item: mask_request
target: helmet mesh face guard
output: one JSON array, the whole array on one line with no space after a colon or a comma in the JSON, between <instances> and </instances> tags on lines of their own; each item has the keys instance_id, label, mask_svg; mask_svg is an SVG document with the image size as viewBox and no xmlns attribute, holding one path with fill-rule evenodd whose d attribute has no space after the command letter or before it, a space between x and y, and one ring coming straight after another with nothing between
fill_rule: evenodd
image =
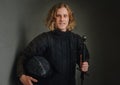
<instances>
[{"instance_id":1,"label":"helmet mesh face guard","mask_svg":"<svg viewBox=\"0 0 120 85\"><path fill-rule=\"evenodd\" d=\"M52 71L52 70L48 61L46 61L48 60L43 57L37 56L32 57L26 64L25 67L27 74L36 78L45 78L51 75Z\"/></svg>"}]
</instances>

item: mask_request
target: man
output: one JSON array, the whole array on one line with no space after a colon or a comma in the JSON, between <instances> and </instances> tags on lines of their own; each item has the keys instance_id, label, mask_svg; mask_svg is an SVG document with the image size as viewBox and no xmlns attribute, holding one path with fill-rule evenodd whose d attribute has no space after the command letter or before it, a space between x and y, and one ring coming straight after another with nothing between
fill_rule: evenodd
<instances>
[{"instance_id":1,"label":"man","mask_svg":"<svg viewBox=\"0 0 120 85\"><path fill-rule=\"evenodd\" d=\"M31 41L30 43L25 49L23 53L21 58L18 63L17 71L20 80L23 85L34 85L35 82L35 85L75 85L75 69L76 63L81 67L81 71L86 72L88 71L89 64L88 66L89 55L88 51L85 45L83 43L81 38L79 35L72 32L71 32L75 25L75 21L73 13L68 5L64 3L60 3L55 5L49 10L48 16L46 20L46 24L47 26L50 30L51 31L47 32L41 34ZM30 58L36 56L42 56L46 58L47 58L48 62L50 62L52 67L54 68L53 71L54 72L51 77L38 80L31 76L26 74L24 67L24 63ZM83 53L83 49L82 46L83 44L85 47L85 53L84 60L81 64L80 60L81 61L80 55L84 54ZM52 40L52 44L48 39L48 36Z\"/></svg>"}]
</instances>

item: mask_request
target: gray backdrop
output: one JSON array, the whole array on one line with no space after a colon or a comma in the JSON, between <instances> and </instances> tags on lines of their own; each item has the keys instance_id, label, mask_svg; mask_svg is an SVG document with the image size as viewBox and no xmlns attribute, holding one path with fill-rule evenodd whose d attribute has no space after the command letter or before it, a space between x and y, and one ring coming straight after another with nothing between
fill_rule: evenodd
<instances>
[{"instance_id":1,"label":"gray backdrop","mask_svg":"<svg viewBox=\"0 0 120 85\"><path fill-rule=\"evenodd\" d=\"M89 72L90 76L86 76L84 85L113 85L117 84L118 85L120 84L119 79L119 70L120 72L119 63L119 49L120 45L118 45L120 41L119 36L120 35L118 29L120 28L119 25L119 16L120 16L118 4L115 0L114 1L100 0L0 0L0 85L17 85L15 81L16 81L15 69L16 67L16 60L18 57L21 50L36 36L40 33L45 32L43 31L48 31L44 24L45 22L45 18L49 9L53 4L63 1L69 3L75 14L76 19L77 23L76 29L73 31L81 35L87 35L87 40L86 45L87 45L90 52L90 67ZM80 73L76 70L76 79L77 85L80 85L80 76L79 78Z\"/></svg>"}]
</instances>

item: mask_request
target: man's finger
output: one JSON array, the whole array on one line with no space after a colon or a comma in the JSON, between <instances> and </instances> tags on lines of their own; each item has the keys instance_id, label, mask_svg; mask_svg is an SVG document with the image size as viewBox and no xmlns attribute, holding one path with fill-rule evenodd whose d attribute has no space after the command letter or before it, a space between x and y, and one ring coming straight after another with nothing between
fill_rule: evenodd
<instances>
[{"instance_id":1,"label":"man's finger","mask_svg":"<svg viewBox=\"0 0 120 85\"><path fill-rule=\"evenodd\" d=\"M31 80L34 82L38 82L38 80L32 77L31 76Z\"/></svg>"},{"instance_id":2,"label":"man's finger","mask_svg":"<svg viewBox=\"0 0 120 85\"><path fill-rule=\"evenodd\" d=\"M28 81L29 85L33 85L32 81L30 80Z\"/></svg>"}]
</instances>

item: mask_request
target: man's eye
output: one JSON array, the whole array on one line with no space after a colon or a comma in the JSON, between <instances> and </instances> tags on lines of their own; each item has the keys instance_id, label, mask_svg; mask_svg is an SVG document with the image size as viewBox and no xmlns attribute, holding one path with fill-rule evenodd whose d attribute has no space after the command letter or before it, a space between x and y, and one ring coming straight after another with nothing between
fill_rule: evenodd
<instances>
[{"instance_id":1,"label":"man's eye","mask_svg":"<svg viewBox=\"0 0 120 85\"><path fill-rule=\"evenodd\" d=\"M60 15L56 15L56 17L60 17Z\"/></svg>"},{"instance_id":2,"label":"man's eye","mask_svg":"<svg viewBox=\"0 0 120 85\"><path fill-rule=\"evenodd\" d=\"M64 17L67 17L67 15L64 15Z\"/></svg>"}]
</instances>

